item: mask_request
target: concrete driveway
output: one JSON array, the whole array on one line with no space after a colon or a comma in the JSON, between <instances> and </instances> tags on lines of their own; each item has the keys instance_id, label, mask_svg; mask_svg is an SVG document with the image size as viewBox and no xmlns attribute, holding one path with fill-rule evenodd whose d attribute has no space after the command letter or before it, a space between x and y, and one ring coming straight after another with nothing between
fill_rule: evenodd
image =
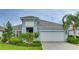
<instances>
[{"instance_id":1,"label":"concrete driveway","mask_svg":"<svg viewBox=\"0 0 79 59\"><path fill-rule=\"evenodd\" d=\"M74 45L66 42L42 42L42 46L44 50L79 50L79 46Z\"/></svg>"}]
</instances>

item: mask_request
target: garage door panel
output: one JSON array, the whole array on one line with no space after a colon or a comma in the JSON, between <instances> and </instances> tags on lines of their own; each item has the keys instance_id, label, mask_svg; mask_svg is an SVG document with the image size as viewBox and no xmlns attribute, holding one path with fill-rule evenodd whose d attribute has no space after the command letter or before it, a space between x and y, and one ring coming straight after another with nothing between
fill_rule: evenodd
<instances>
[{"instance_id":1,"label":"garage door panel","mask_svg":"<svg viewBox=\"0 0 79 59\"><path fill-rule=\"evenodd\" d=\"M54 32L48 31L44 32L46 31L42 32L44 31L40 32L40 40L43 41L66 41L65 38L65 37L64 34L65 36L64 32Z\"/></svg>"}]
</instances>

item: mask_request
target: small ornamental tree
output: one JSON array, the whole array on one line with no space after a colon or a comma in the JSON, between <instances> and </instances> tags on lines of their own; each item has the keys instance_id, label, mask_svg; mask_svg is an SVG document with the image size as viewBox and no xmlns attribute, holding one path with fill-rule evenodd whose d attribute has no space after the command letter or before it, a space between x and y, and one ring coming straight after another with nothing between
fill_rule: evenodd
<instances>
[{"instance_id":1,"label":"small ornamental tree","mask_svg":"<svg viewBox=\"0 0 79 59\"><path fill-rule=\"evenodd\" d=\"M13 29L11 23L8 21L4 29L4 31L2 35L3 37L2 41L4 42L9 41L10 37L11 38L13 34Z\"/></svg>"}]
</instances>

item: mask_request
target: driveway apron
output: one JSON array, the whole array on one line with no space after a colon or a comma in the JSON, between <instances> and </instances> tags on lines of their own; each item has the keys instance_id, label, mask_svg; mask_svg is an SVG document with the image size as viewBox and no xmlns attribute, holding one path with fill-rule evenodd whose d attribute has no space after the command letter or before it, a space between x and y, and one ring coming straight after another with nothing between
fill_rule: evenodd
<instances>
[{"instance_id":1,"label":"driveway apron","mask_svg":"<svg viewBox=\"0 0 79 59\"><path fill-rule=\"evenodd\" d=\"M65 42L41 42L42 44L42 48L45 50L79 50L79 46L76 46L76 45Z\"/></svg>"}]
</instances>

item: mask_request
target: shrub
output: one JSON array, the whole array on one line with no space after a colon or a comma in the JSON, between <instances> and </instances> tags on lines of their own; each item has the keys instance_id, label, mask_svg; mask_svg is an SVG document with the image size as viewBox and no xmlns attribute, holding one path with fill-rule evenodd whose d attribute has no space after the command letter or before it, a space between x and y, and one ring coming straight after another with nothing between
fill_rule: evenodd
<instances>
[{"instance_id":1,"label":"shrub","mask_svg":"<svg viewBox=\"0 0 79 59\"><path fill-rule=\"evenodd\" d=\"M34 37L33 33L26 33L27 35L26 34L26 39L28 43L28 44L32 44L34 39Z\"/></svg>"},{"instance_id":2,"label":"shrub","mask_svg":"<svg viewBox=\"0 0 79 59\"><path fill-rule=\"evenodd\" d=\"M68 37L75 37L73 35L69 35ZM76 36L76 38L79 38L79 36Z\"/></svg>"},{"instance_id":3,"label":"shrub","mask_svg":"<svg viewBox=\"0 0 79 59\"><path fill-rule=\"evenodd\" d=\"M0 38L1 40L1 36Z\"/></svg>"},{"instance_id":4,"label":"shrub","mask_svg":"<svg viewBox=\"0 0 79 59\"><path fill-rule=\"evenodd\" d=\"M3 32L2 37L3 35L2 42L4 43L8 40L7 37L8 35L7 34Z\"/></svg>"},{"instance_id":5,"label":"shrub","mask_svg":"<svg viewBox=\"0 0 79 59\"><path fill-rule=\"evenodd\" d=\"M20 39L16 37L15 38L11 38L9 41L9 43L14 44L21 43L22 42L21 39Z\"/></svg>"},{"instance_id":6,"label":"shrub","mask_svg":"<svg viewBox=\"0 0 79 59\"><path fill-rule=\"evenodd\" d=\"M41 45L40 41L34 41L33 44L33 46L41 46Z\"/></svg>"},{"instance_id":7,"label":"shrub","mask_svg":"<svg viewBox=\"0 0 79 59\"><path fill-rule=\"evenodd\" d=\"M24 39L26 39L27 34L26 33L22 33L19 37L19 38Z\"/></svg>"},{"instance_id":8,"label":"shrub","mask_svg":"<svg viewBox=\"0 0 79 59\"><path fill-rule=\"evenodd\" d=\"M18 46L28 46L28 44L26 43L20 42L22 43L17 43Z\"/></svg>"},{"instance_id":9,"label":"shrub","mask_svg":"<svg viewBox=\"0 0 79 59\"><path fill-rule=\"evenodd\" d=\"M0 43L2 41L2 37L0 37Z\"/></svg>"},{"instance_id":10,"label":"shrub","mask_svg":"<svg viewBox=\"0 0 79 59\"><path fill-rule=\"evenodd\" d=\"M74 36L69 36L67 40L67 42L75 44L79 44L79 38L76 38L75 40Z\"/></svg>"},{"instance_id":11,"label":"shrub","mask_svg":"<svg viewBox=\"0 0 79 59\"><path fill-rule=\"evenodd\" d=\"M34 40L34 36L33 33L28 33L30 32L21 34L20 38L27 41L29 43L27 44L32 44L33 40Z\"/></svg>"},{"instance_id":12,"label":"shrub","mask_svg":"<svg viewBox=\"0 0 79 59\"><path fill-rule=\"evenodd\" d=\"M73 37L73 35L69 35L68 37Z\"/></svg>"},{"instance_id":13,"label":"shrub","mask_svg":"<svg viewBox=\"0 0 79 59\"><path fill-rule=\"evenodd\" d=\"M39 33L38 32L34 33L30 32L25 33L21 34L20 38L24 40L26 40L29 45L33 43L34 39L39 37Z\"/></svg>"},{"instance_id":14,"label":"shrub","mask_svg":"<svg viewBox=\"0 0 79 59\"><path fill-rule=\"evenodd\" d=\"M39 37L39 32L35 32L37 33L34 33L34 37L37 38Z\"/></svg>"},{"instance_id":15,"label":"shrub","mask_svg":"<svg viewBox=\"0 0 79 59\"><path fill-rule=\"evenodd\" d=\"M79 36L76 36L76 38L79 38Z\"/></svg>"}]
</instances>

